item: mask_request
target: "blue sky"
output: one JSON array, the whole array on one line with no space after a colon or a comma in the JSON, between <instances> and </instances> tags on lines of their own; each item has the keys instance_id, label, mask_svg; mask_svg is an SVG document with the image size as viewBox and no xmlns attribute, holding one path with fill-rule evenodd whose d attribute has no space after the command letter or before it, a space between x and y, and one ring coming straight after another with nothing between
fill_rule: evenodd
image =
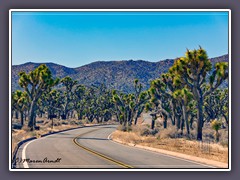
<instances>
[{"instance_id":1,"label":"blue sky","mask_svg":"<svg viewBox=\"0 0 240 180\"><path fill-rule=\"evenodd\" d=\"M71 67L78 67L96 61L125 60L133 59L134 60L145 60L154 62L166 59L173 59L184 55L186 48L191 49L197 48L200 45L207 50L209 57L214 57L223 55L228 53L228 12L12 12L12 65L21 64L27 62L52 62Z\"/></svg>"}]
</instances>

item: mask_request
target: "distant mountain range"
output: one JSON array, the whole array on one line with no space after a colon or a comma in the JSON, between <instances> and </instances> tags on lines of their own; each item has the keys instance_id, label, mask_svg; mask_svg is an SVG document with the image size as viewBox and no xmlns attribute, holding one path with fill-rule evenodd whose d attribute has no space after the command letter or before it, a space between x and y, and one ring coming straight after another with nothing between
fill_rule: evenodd
<instances>
[{"instance_id":1,"label":"distant mountain range","mask_svg":"<svg viewBox=\"0 0 240 180\"><path fill-rule=\"evenodd\" d=\"M143 85L144 89L148 88L150 81L159 77L163 73L167 72L169 68L173 65L174 61L173 59L168 59L157 62L151 62L140 60L133 60L111 61L99 61L95 62L79 67L75 68L71 68L60 65L53 63L43 63L48 66L51 71L53 76L56 77L62 78L66 76L69 76L81 84L87 85L103 83L109 88L114 88L126 92L133 92L133 82L136 77ZM17 82L19 78L18 73L22 71L29 72L33 70L37 67L42 63L27 62L27 63L19 65L12 65L12 91L19 89L21 89ZM228 62L229 60L228 55L225 55L209 59L214 64L217 62Z\"/></svg>"}]
</instances>

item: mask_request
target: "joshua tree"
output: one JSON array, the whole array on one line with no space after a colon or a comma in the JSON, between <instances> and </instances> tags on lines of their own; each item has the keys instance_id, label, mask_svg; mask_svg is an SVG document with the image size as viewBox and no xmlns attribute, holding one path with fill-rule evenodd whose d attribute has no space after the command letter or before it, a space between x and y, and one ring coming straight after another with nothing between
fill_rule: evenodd
<instances>
[{"instance_id":1,"label":"joshua tree","mask_svg":"<svg viewBox=\"0 0 240 180\"><path fill-rule=\"evenodd\" d=\"M98 113L96 114L99 116L95 118L99 121L98 122L108 121L112 118L113 108L114 110L114 105L112 99L112 95L111 91L107 89L107 87L103 84L102 84L97 88L98 90L97 101L96 99Z\"/></svg>"},{"instance_id":2,"label":"joshua tree","mask_svg":"<svg viewBox=\"0 0 240 180\"><path fill-rule=\"evenodd\" d=\"M71 80L73 79L68 76L60 80L60 83L65 87L65 91L63 97L62 95L63 101L62 107L63 109L62 119L64 119L64 121L67 117L68 112L73 109L73 88L77 83L77 81Z\"/></svg>"},{"instance_id":3,"label":"joshua tree","mask_svg":"<svg viewBox=\"0 0 240 180\"><path fill-rule=\"evenodd\" d=\"M225 120L228 125L228 89L217 89L217 90L205 97L204 103L204 107L205 113L207 117L207 121L210 121L218 118L224 117Z\"/></svg>"},{"instance_id":4,"label":"joshua tree","mask_svg":"<svg viewBox=\"0 0 240 180\"><path fill-rule=\"evenodd\" d=\"M117 118L123 126L127 126L125 125L130 124L128 125L132 124L128 122L131 120L129 120L132 116L132 112L134 104L133 100L134 96L131 94L125 94L121 93L119 94L115 91L112 92L113 97L113 101L115 105L115 107Z\"/></svg>"},{"instance_id":5,"label":"joshua tree","mask_svg":"<svg viewBox=\"0 0 240 180\"><path fill-rule=\"evenodd\" d=\"M216 63L215 67L210 77L209 82L210 87L208 91L204 91L204 85L206 81L207 74L211 71L212 67L210 60L208 58L206 51L200 47L199 49L193 51L187 50L185 57L177 58L174 63L174 64L169 70L170 73L175 75L174 77L181 81L181 83L186 85L193 94L193 96L197 103L197 139L202 141L202 130L204 119L203 108L204 98L208 95L213 92L221 85L224 80L228 78L228 64L225 62Z\"/></svg>"},{"instance_id":6,"label":"joshua tree","mask_svg":"<svg viewBox=\"0 0 240 180\"><path fill-rule=\"evenodd\" d=\"M12 104L15 109L20 112L20 116L21 126L25 125L24 124L24 111L28 109L29 102L29 98L26 92L23 92L19 90L16 90L18 91L13 92L12 99Z\"/></svg>"},{"instance_id":7,"label":"joshua tree","mask_svg":"<svg viewBox=\"0 0 240 180\"><path fill-rule=\"evenodd\" d=\"M87 91L85 86L83 85L79 85L75 88L74 93L74 97L73 99L74 107L77 112L78 120L81 120L83 117L84 111L86 104L86 91Z\"/></svg>"},{"instance_id":8,"label":"joshua tree","mask_svg":"<svg viewBox=\"0 0 240 180\"><path fill-rule=\"evenodd\" d=\"M180 90L176 90L173 95L174 95L174 98L179 100L180 103L182 108L182 116L183 114L182 120L183 118L181 125L181 131L183 132L184 121L186 125L187 132L188 136L190 133L188 117L189 113L187 107L189 103L192 99L192 93L186 88L184 88Z\"/></svg>"},{"instance_id":9,"label":"joshua tree","mask_svg":"<svg viewBox=\"0 0 240 180\"><path fill-rule=\"evenodd\" d=\"M157 118L157 110L159 103L159 102L156 98L152 97L149 102L148 101L145 105L145 108L146 112L151 111L150 116L151 114L152 119L151 124L151 129L153 130L155 127L155 122Z\"/></svg>"},{"instance_id":10,"label":"joshua tree","mask_svg":"<svg viewBox=\"0 0 240 180\"><path fill-rule=\"evenodd\" d=\"M54 86L58 83L59 79L53 79L52 76L51 72L45 64L42 64L34 70L27 74L26 72L20 72L19 74L20 78L19 79L19 83L20 87L24 88L25 92L28 94L30 102L30 106L28 118L28 126L32 131L35 127L35 123L36 111L37 106L36 105L39 98L40 98L44 91Z\"/></svg>"},{"instance_id":11,"label":"joshua tree","mask_svg":"<svg viewBox=\"0 0 240 180\"><path fill-rule=\"evenodd\" d=\"M134 101L132 105L136 105L133 108L134 123L136 126L137 122L137 121L144 109L146 103L150 98L150 93L149 95L148 91L142 91L142 84L138 82L140 81L137 79L135 79L134 82L134 91L135 89L134 96Z\"/></svg>"},{"instance_id":12,"label":"joshua tree","mask_svg":"<svg viewBox=\"0 0 240 180\"><path fill-rule=\"evenodd\" d=\"M229 116L229 110L228 106L229 108L228 93L228 89L226 89L222 91L220 96L221 106L221 110L220 108L221 114L224 118L226 122L227 126L229 122L228 114Z\"/></svg>"},{"instance_id":13,"label":"joshua tree","mask_svg":"<svg viewBox=\"0 0 240 180\"><path fill-rule=\"evenodd\" d=\"M116 115L118 119L119 119L121 124L130 126L133 124L131 123L137 124L137 119L140 115L142 112L144 108L143 108L145 104L148 100L149 99L149 95L147 91L142 91L142 86L137 79L134 80L134 84L135 92L131 94L116 93L118 92L114 91L113 91L112 95L113 97L113 101L115 105Z\"/></svg>"},{"instance_id":14,"label":"joshua tree","mask_svg":"<svg viewBox=\"0 0 240 180\"><path fill-rule=\"evenodd\" d=\"M57 117L57 112L59 113L61 110L61 102L62 104L61 100L60 91L55 89L51 90L50 92L46 93L44 97L43 96L46 105L46 109L48 113L48 118L51 119L55 114ZM59 115L58 116L59 118Z\"/></svg>"},{"instance_id":15,"label":"joshua tree","mask_svg":"<svg viewBox=\"0 0 240 180\"><path fill-rule=\"evenodd\" d=\"M173 107L176 107L170 105L176 105L174 104L173 103L172 96L172 92L168 89L168 85L164 82L162 78L160 78L151 82L151 85L149 91L151 95L151 101L154 106L155 107L151 109L155 111L156 112L152 112L152 114L159 114L164 120L163 122L164 128L167 128L167 121L170 117L172 119L172 124L173 122L173 120L171 116L172 111L171 113Z\"/></svg>"},{"instance_id":16,"label":"joshua tree","mask_svg":"<svg viewBox=\"0 0 240 180\"><path fill-rule=\"evenodd\" d=\"M192 130L193 130L193 123L197 116L196 102L197 101L193 100L188 104L188 112L190 121L189 119L189 125Z\"/></svg>"}]
</instances>

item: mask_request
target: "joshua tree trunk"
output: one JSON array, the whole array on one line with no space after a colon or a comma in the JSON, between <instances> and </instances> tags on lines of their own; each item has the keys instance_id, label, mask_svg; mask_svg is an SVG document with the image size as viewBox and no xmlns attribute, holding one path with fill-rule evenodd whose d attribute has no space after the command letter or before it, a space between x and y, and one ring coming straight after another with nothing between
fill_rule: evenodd
<instances>
[{"instance_id":1,"label":"joshua tree trunk","mask_svg":"<svg viewBox=\"0 0 240 180\"><path fill-rule=\"evenodd\" d=\"M25 125L24 124L24 119L23 112L20 112L21 122L21 126Z\"/></svg>"},{"instance_id":2,"label":"joshua tree trunk","mask_svg":"<svg viewBox=\"0 0 240 180\"><path fill-rule=\"evenodd\" d=\"M185 121L186 125L187 132L188 136L190 133L188 119L188 114L186 110L186 106L184 104L183 106L183 118L184 120L182 121ZM184 123L185 122L183 122L183 123ZM182 130L183 130L183 129L182 128Z\"/></svg>"},{"instance_id":3,"label":"joshua tree trunk","mask_svg":"<svg viewBox=\"0 0 240 180\"><path fill-rule=\"evenodd\" d=\"M153 130L155 126L155 121L154 117L152 118L151 129Z\"/></svg>"},{"instance_id":4,"label":"joshua tree trunk","mask_svg":"<svg viewBox=\"0 0 240 180\"><path fill-rule=\"evenodd\" d=\"M81 120L82 118L82 113L80 112L78 112L78 120Z\"/></svg>"},{"instance_id":5,"label":"joshua tree trunk","mask_svg":"<svg viewBox=\"0 0 240 180\"><path fill-rule=\"evenodd\" d=\"M176 117L177 123L176 121L177 130L181 129L180 128L180 122L181 124L180 116L178 114Z\"/></svg>"},{"instance_id":6,"label":"joshua tree trunk","mask_svg":"<svg viewBox=\"0 0 240 180\"><path fill-rule=\"evenodd\" d=\"M19 119L18 115L18 111L16 109L15 114L15 118L18 119Z\"/></svg>"},{"instance_id":7,"label":"joshua tree trunk","mask_svg":"<svg viewBox=\"0 0 240 180\"><path fill-rule=\"evenodd\" d=\"M34 129L35 121L34 123L35 119L35 112L36 102L34 99L31 103L28 116L28 121L29 121L28 123L28 127L31 128L32 131Z\"/></svg>"},{"instance_id":8,"label":"joshua tree trunk","mask_svg":"<svg viewBox=\"0 0 240 180\"><path fill-rule=\"evenodd\" d=\"M184 120L185 119L181 118L181 126L180 127L181 131L181 135L183 135L184 124Z\"/></svg>"},{"instance_id":9,"label":"joshua tree trunk","mask_svg":"<svg viewBox=\"0 0 240 180\"><path fill-rule=\"evenodd\" d=\"M171 104L170 104L172 108L172 113L171 118L172 124L174 127L176 123L176 119L175 112L176 106L174 102L172 101L174 100L171 100Z\"/></svg>"},{"instance_id":10,"label":"joshua tree trunk","mask_svg":"<svg viewBox=\"0 0 240 180\"><path fill-rule=\"evenodd\" d=\"M187 117L186 122L187 134L190 135L190 131L188 119Z\"/></svg>"},{"instance_id":11,"label":"joshua tree trunk","mask_svg":"<svg viewBox=\"0 0 240 180\"><path fill-rule=\"evenodd\" d=\"M67 106L68 105L64 106L62 115L61 116L62 120L66 120L67 118L68 113Z\"/></svg>"},{"instance_id":12,"label":"joshua tree trunk","mask_svg":"<svg viewBox=\"0 0 240 180\"><path fill-rule=\"evenodd\" d=\"M153 114L149 114L152 116L151 129L153 130L155 127L155 121L157 118L156 119L156 114L155 113Z\"/></svg>"},{"instance_id":13,"label":"joshua tree trunk","mask_svg":"<svg viewBox=\"0 0 240 180\"><path fill-rule=\"evenodd\" d=\"M228 118L224 113L223 116L225 120L227 125L228 125Z\"/></svg>"},{"instance_id":14,"label":"joshua tree trunk","mask_svg":"<svg viewBox=\"0 0 240 180\"><path fill-rule=\"evenodd\" d=\"M219 135L220 137L218 130L216 130L216 135L215 133L216 137L216 141L218 144L219 140Z\"/></svg>"},{"instance_id":15,"label":"joshua tree trunk","mask_svg":"<svg viewBox=\"0 0 240 180\"><path fill-rule=\"evenodd\" d=\"M61 113L59 110L58 113L57 117L60 121Z\"/></svg>"},{"instance_id":16,"label":"joshua tree trunk","mask_svg":"<svg viewBox=\"0 0 240 180\"><path fill-rule=\"evenodd\" d=\"M193 122L194 118L191 114L190 123L190 127L193 131Z\"/></svg>"},{"instance_id":17,"label":"joshua tree trunk","mask_svg":"<svg viewBox=\"0 0 240 180\"><path fill-rule=\"evenodd\" d=\"M139 108L136 114L135 118L134 125L136 125L139 117L140 117L142 112L143 112L144 108L144 106L143 106Z\"/></svg>"},{"instance_id":18,"label":"joshua tree trunk","mask_svg":"<svg viewBox=\"0 0 240 180\"><path fill-rule=\"evenodd\" d=\"M64 112L61 116L62 121L63 120L64 120L68 119L66 118L66 114Z\"/></svg>"},{"instance_id":19,"label":"joshua tree trunk","mask_svg":"<svg viewBox=\"0 0 240 180\"><path fill-rule=\"evenodd\" d=\"M36 113L34 115L33 126L35 129L36 125Z\"/></svg>"},{"instance_id":20,"label":"joshua tree trunk","mask_svg":"<svg viewBox=\"0 0 240 180\"><path fill-rule=\"evenodd\" d=\"M53 119L55 118L52 118L52 129L53 131L54 124L54 120Z\"/></svg>"},{"instance_id":21,"label":"joshua tree trunk","mask_svg":"<svg viewBox=\"0 0 240 180\"><path fill-rule=\"evenodd\" d=\"M132 112L130 109L128 115L128 121L127 119L128 123L128 126L131 126L132 124L133 119Z\"/></svg>"},{"instance_id":22,"label":"joshua tree trunk","mask_svg":"<svg viewBox=\"0 0 240 180\"><path fill-rule=\"evenodd\" d=\"M173 126L175 126L176 119L174 114L172 117L171 115L171 121Z\"/></svg>"},{"instance_id":23,"label":"joshua tree trunk","mask_svg":"<svg viewBox=\"0 0 240 180\"><path fill-rule=\"evenodd\" d=\"M115 115L116 115L116 119L118 123L119 122L121 125L122 123L122 121L120 121L119 114L118 110Z\"/></svg>"},{"instance_id":24,"label":"joshua tree trunk","mask_svg":"<svg viewBox=\"0 0 240 180\"><path fill-rule=\"evenodd\" d=\"M167 127L167 118L169 118L165 115L163 115L164 119L163 124L164 125L164 129L168 128Z\"/></svg>"},{"instance_id":25,"label":"joshua tree trunk","mask_svg":"<svg viewBox=\"0 0 240 180\"><path fill-rule=\"evenodd\" d=\"M197 120L197 140L203 141L202 140L202 136L203 120L203 100L201 97L199 101L198 100L198 105Z\"/></svg>"},{"instance_id":26,"label":"joshua tree trunk","mask_svg":"<svg viewBox=\"0 0 240 180\"><path fill-rule=\"evenodd\" d=\"M123 123L123 126L126 127L127 122L126 119Z\"/></svg>"},{"instance_id":27,"label":"joshua tree trunk","mask_svg":"<svg viewBox=\"0 0 240 180\"><path fill-rule=\"evenodd\" d=\"M137 112L134 120L134 125L136 125L139 117L140 117L141 113L140 114L138 110Z\"/></svg>"},{"instance_id":28,"label":"joshua tree trunk","mask_svg":"<svg viewBox=\"0 0 240 180\"><path fill-rule=\"evenodd\" d=\"M51 114L49 109L47 113L48 115L48 117L46 118L50 119L50 116Z\"/></svg>"}]
</instances>

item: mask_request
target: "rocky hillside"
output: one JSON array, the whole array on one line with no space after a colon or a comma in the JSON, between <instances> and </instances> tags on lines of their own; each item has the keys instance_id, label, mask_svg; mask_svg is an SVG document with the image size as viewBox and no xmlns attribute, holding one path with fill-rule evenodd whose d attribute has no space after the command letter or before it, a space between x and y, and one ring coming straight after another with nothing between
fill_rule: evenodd
<instances>
[{"instance_id":1,"label":"rocky hillside","mask_svg":"<svg viewBox=\"0 0 240 180\"><path fill-rule=\"evenodd\" d=\"M60 65L52 63L45 63L50 69L54 77L62 78L66 76L69 76L78 81L79 83L87 85L105 83L107 87L116 89L121 90L125 92L131 92L133 89L133 82L135 78L138 78L145 88L149 88L149 82L154 79L158 77L162 73L168 72L169 67L173 65L174 59L168 59L166 60L162 60L158 62L150 62L141 60L115 61L100 61L88 64L80 67L74 68L70 68ZM35 63L30 62L20 65L12 65L12 91L20 88L18 84L18 73L21 71L29 72L36 68L41 63ZM223 61L228 62L228 55L218 57L210 59L214 65L216 62Z\"/></svg>"}]
</instances>

